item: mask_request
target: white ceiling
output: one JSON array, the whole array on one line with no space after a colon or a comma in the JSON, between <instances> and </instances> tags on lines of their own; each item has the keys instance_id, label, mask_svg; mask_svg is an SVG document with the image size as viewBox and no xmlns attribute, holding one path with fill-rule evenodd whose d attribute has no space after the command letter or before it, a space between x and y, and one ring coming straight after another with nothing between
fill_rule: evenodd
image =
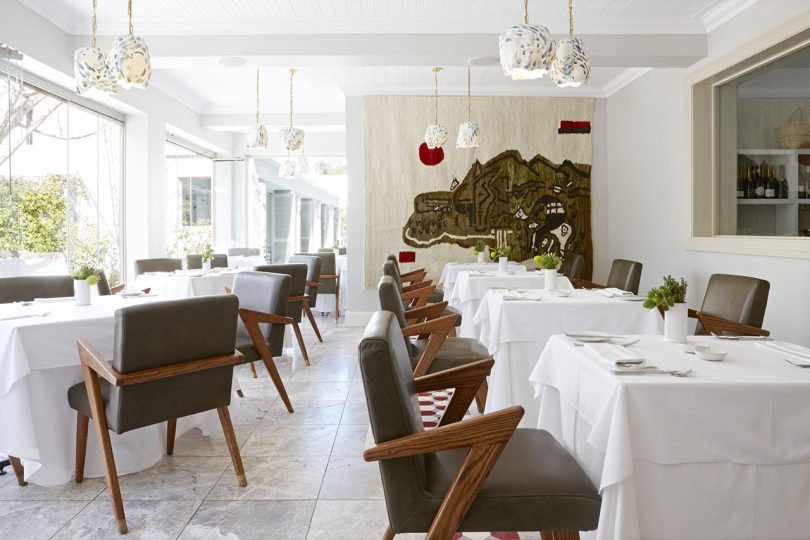
<instances>
[{"instance_id":1,"label":"white ceiling","mask_svg":"<svg viewBox=\"0 0 810 540\"><path fill-rule=\"evenodd\" d=\"M440 94L466 94L466 60L473 56L497 57L497 35L510 25L523 20L523 0L134 0L134 26L136 34L147 35L153 59L153 86L203 114L240 115L239 121L217 118L218 124L248 126L255 107L255 65L262 65L262 113L285 113L288 109L288 65L302 68L296 76L296 112L342 118L345 95L386 94L433 94L432 64L448 66L440 75ZM473 68L473 95L543 95L604 97L652 67L685 67L705 56L705 32L752 5L758 0L574 0L575 31L590 45L593 67L590 83L578 89L559 89L548 80L513 81L502 75L499 66ZM17 0L72 35L76 48L85 44L90 28L91 0ZM98 8L99 46L108 47L112 36L126 31L126 0L100 0ZM529 0L530 21L546 25L557 35L567 34L567 2L563 0ZM219 56L240 56L249 62L242 68L225 68L215 62Z\"/></svg>"}]
</instances>

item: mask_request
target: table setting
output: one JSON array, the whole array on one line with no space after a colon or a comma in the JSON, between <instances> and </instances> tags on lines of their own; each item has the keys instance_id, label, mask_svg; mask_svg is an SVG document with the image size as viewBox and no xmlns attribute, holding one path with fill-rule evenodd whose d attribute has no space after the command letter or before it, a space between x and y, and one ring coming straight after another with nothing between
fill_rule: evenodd
<instances>
[{"instance_id":1,"label":"table setting","mask_svg":"<svg viewBox=\"0 0 810 540\"><path fill-rule=\"evenodd\" d=\"M463 271L481 271L486 272L498 270L498 262L470 262L466 263L456 262L449 262L444 265L443 270L438 282L439 287L445 291L445 299L448 299L450 291L451 293L459 274ZM507 267L508 271L512 273L521 273L527 271L526 267L519 263L513 261L509 261Z\"/></svg>"},{"instance_id":2,"label":"table setting","mask_svg":"<svg viewBox=\"0 0 810 540\"><path fill-rule=\"evenodd\" d=\"M221 294L225 294L225 287L232 287L235 274L239 272L249 270L253 267L246 268L217 268L210 270L179 270L172 272L146 272L137 276L135 280L134 289L143 290L149 288L150 292L159 296L166 296L176 298Z\"/></svg>"}]
</instances>

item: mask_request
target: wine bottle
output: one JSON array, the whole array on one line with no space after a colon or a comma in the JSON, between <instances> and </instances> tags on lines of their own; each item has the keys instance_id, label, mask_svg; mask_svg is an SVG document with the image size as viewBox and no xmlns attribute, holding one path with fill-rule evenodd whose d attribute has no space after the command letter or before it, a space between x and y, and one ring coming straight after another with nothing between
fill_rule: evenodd
<instances>
[{"instance_id":1,"label":"wine bottle","mask_svg":"<svg viewBox=\"0 0 810 540\"><path fill-rule=\"evenodd\" d=\"M746 182L745 184L746 198L751 199L756 198L754 177L753 176L753 167L749 165L746 168Z\"/></svg>"},{"instance_id":2,"label":"wine bottle","mask_svg":"<svg viewBox=\"0 0 810 540\"><path fill-rule=\"evenodd\" d=\"M772 167L765 164L763 167L765 171L765 198L772 199L776 197L775 182L773 176L773 171Z\"/></svg>"},{"instance_id":3,"label":"wine bottle","mask_svg":"<svg viewBox=\"0 0 810 540\"><path fill-rule=\"evenodd\" d=\"M807 180L807 174L802 166L799 166L799 173L797 189L797 197L800 199L805 199L807 196L806 186Z\"/></svg>"},{"instance_id":4,"label":"wine bottle","mask_svg":"<svg viewBox=\"0 0 810 540\"><path fill-rule=\"evenodd\" d=\"M785 172L785 164L780 164L778 168L778 172L779 194L779 198L784 199L789 199L789 184L788 184Z\"/></svg>"}]
</instances>

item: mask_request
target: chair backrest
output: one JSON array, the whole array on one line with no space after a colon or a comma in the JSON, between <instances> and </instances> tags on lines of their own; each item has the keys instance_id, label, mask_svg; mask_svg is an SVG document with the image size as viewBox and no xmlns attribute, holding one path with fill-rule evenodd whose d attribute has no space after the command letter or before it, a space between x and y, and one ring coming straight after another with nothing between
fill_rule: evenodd
<instances>
[{"instance_id":1,"label":"chair backrest","mask_svg":"<svg viewBox=\"0 0 810 540\"><path fill-rule=\"evenodd\" d=\"M308 268L306 264L270 264L253 267L256 272L269 272L287 275L291 277L289 293L288 297L301 296L305 293ZM294 319L297 323L301 323L303 308L303 301L288 302L286 315Z\"/></svg>"},{"instance_id":2,"label":"chair backrest","mask_svg":"<svg viewBox=\"0 0 810 540\"><path fill-rule=\"evenodd\" d=\"M337 275L336 259L333 252L299 252L294 255L312 256L321 257L321 275ZM320 281L319 294L336 294L337 290L337 282L336 278L321 278Z\"/></svg>"},{"instance_id":3,"label":"chair backrest","mask_svg":"<svg viewBox=\"0 0 810 540\"><path fill-rule=\"evenodd\" d=\"M154 258L150 259L144 259L136 260L134 264L135 268L134 268L136 276L146 272L170 272L182 269L182 260L175 258Z\"/></svg>"},{"instance_id":4,"label":"chair backrest","mask_svg":"<svg viewBox=\"0 0 810 540\"><path fill-rule=\"evenodd\" d=\"M37 298L47 298L68 297L74 295L74 288L73 279L69 276L20 276L14 277L0 278L0 303L8 303L22 301L31 301Z\"/></svg>"},{"instance_id":5,"label":"chair backrest","mask_svg":"<svg viewBox=\"0 0 810 540\"><path fill-rule=\"evenodd\" d=\"M639 262L621 259L615 259L612 264L606 286L610 288L616 288L638 294L641 273L643 265Z\"/></svg>"},{"instance_id":6,"label":"chair backrest","mask_svg":"<svg viewBox=\"0 0 810 540\"><path fill-rule=\"evenodd\" d=\"M268 272L245 271L235 274L232 290L233 295L238 297L240 308L255 311L282 316L287 316L288 302L292 277L288 275ZM283 349L286 324L260 324L260 328L273 356L281 356ZM251 338L240 318L237 325L236 336L237 342L250 342Z\"/></svg>"},{"instance_id":7,"label":"chair backrest","mask_svg":"<svg viewBox=\"0 0 810 540\"><path fill-rule=\"evenodd\" d=\"M406 309L400 293L393 278L387 275L381 277L378 283L378 293L380 305L380 309L386 311L393 313L402 329L407 326L407 320L405 316Z\"/></svg>"},{"instance_id":8,"label":"chair backrest","mask_svg":"<svg viewBox=\"0 0 810 540\"><path fill-rule=\"evenodd\" d=\"M394 281L396 286L400 293L402 292L403 288L400 274L397 266L388 259L383 266L383 275L391 277Z\"/></svg>"},{"instance_id":9,"label":"chair backrest","mask_svg":"<svg viewBox=\"0 0 810 540\"><path fill-rule=\"evenodd\" d=\"M186 257L186 266L188 270L197 269L203 269L202 254L188 254ZM211 268L226 268L228 265L227 255L223 254L214 254L211 263Z\"/></svg>"},{"instance_id":10,"label":"chair backrest","mask_svg":"<svg viewBox=\"0 0 810 540\"><path fill-rule=\"evenodd\" d=\"M260 256L260 248L229 248L227 255L230 256Z\"/></svg>"},{"instance_id":11,"label":"chair backrest","mask_svg":"<svg viewBox=\"0 0 810 540\"><path fill-rule=\"evenodd\" d=\"M359 362L373 437L377 444L424 431L417 394L415 390L412 367L408 352L403 343L400 328L393 313L382 311L373 314L359 346ZM389 515L398 514L391 522L403 522L425 498L426 475L424 455L407 458L380 461L380 467Z\"/></svg>"},{"instance_id":12,"label":"chair backrest","mask_svg":"<svg viewBox=\"0 0 810 540\"><path fill-rule=\"evenodd\" d=\"M581 254L566 252L560 270L561 273L570 278L582 278L582 273L584 265L584 256Z\"/></svg>"},{"instance_id":13,"label":"chair backrest","mask_svg":"<svg viewBox=\"0 0 810 540\"><path fill-rule=\"evenodd\" d=\"M98 277L97 288L99 296L105 296L112 295L111 287L104 271L102 271Z\"/></svg>"},{"instance_id":14,"label":"chair backrest","mask_svg":"<svg viewBox=\"0 0 810 540\"><path fill-rule=\"evenodd\" d=\"M347 253L347 248L345 247L339 247L338 250L338 255L346 255Z\"/></svg>"},{"instance_id":15,"label":"chair backrest","mask_svg":"<svg viewBox=\"0 0 810 540\"><path fill-rule=\"evenodd\" d=\"M115 314L114 339L112 366L121 373L131 373L216 356L232 354L234 350L236 323L239 304L234 295L216 295L136 305L119 309ZM230 403L233 367L227 366L150 382L110 388L107 414L116 432L121 433L149 425L225 406Z\"/></svg>"},{"instance_id":16,"label":"chair backrest","mask_svg":"<svg viewBox=\"0 0 810 540\"><path fill-rule=\"evenodd\" d=\"M318 283L320 282L321 269L321 258L316 256L294 255L288 259L288 263L297 264L307 264L307 274L306 279L311 282ZM309 306L314 307L317 301L318 287L305 286L305 292L309 297Z\"/></svg>"},{"instance_id":17,"label":"chair backrest","mask_svg":"<svg viewBox=\"0 0 810 540\"><path fill-rule=\"evenodd\" d=\"M317 252L322 253L334 252L334 249L332 248L327 248L323 247L317 249Z\"/></svg>"},{"instance_id":18,"label":"chair backrest","mask_svg":"<svg viewBox=\"0 0 810 540\"><path fill-rule=\"evenodd\" d=\"M756 327L761 329L767 304L770 286L768 281L752 277L726 274L713 274L710 278L700 311L736 322ZM703 327L698 323L695 334L705 334Z\"/></svg>"}]
</instances>

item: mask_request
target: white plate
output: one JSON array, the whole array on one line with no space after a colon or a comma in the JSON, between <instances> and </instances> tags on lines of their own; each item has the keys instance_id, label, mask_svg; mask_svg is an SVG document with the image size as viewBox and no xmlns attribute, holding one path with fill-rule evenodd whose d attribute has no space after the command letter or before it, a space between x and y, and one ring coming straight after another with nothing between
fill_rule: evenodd
<instances>
[{"instance_id":1,"label":"white plate","mask_svg":"<svg viewBox=\"0 0 810 540\"><path fill-rule=\"evenodd\" d=\"M620 300L629 301L641 301L645 300L645 296L633 295L615 295L613 298Z\"/></svg>"},{"instance_id":2,"label":"white plate","mask_svg":"<svg viewBox=\"0 0 810 540\"><path fill-rule=\"evenodd\" d=\"M574 331L570 332L566 332L565 335L572 339L583 342L600 342L607 341L611 335L605 332L593 331Z\"/></svg>"},{"instance_id":3,"label":"white plate","mask_svg":"<svg viewBox=\"0 0 810 540\"><path fill-rule=\"evenodd\" d=\"M146 294L142 291L123 291L118 294L123 298L131 298L143 296Z\"/></svg>"}]
</instances>

